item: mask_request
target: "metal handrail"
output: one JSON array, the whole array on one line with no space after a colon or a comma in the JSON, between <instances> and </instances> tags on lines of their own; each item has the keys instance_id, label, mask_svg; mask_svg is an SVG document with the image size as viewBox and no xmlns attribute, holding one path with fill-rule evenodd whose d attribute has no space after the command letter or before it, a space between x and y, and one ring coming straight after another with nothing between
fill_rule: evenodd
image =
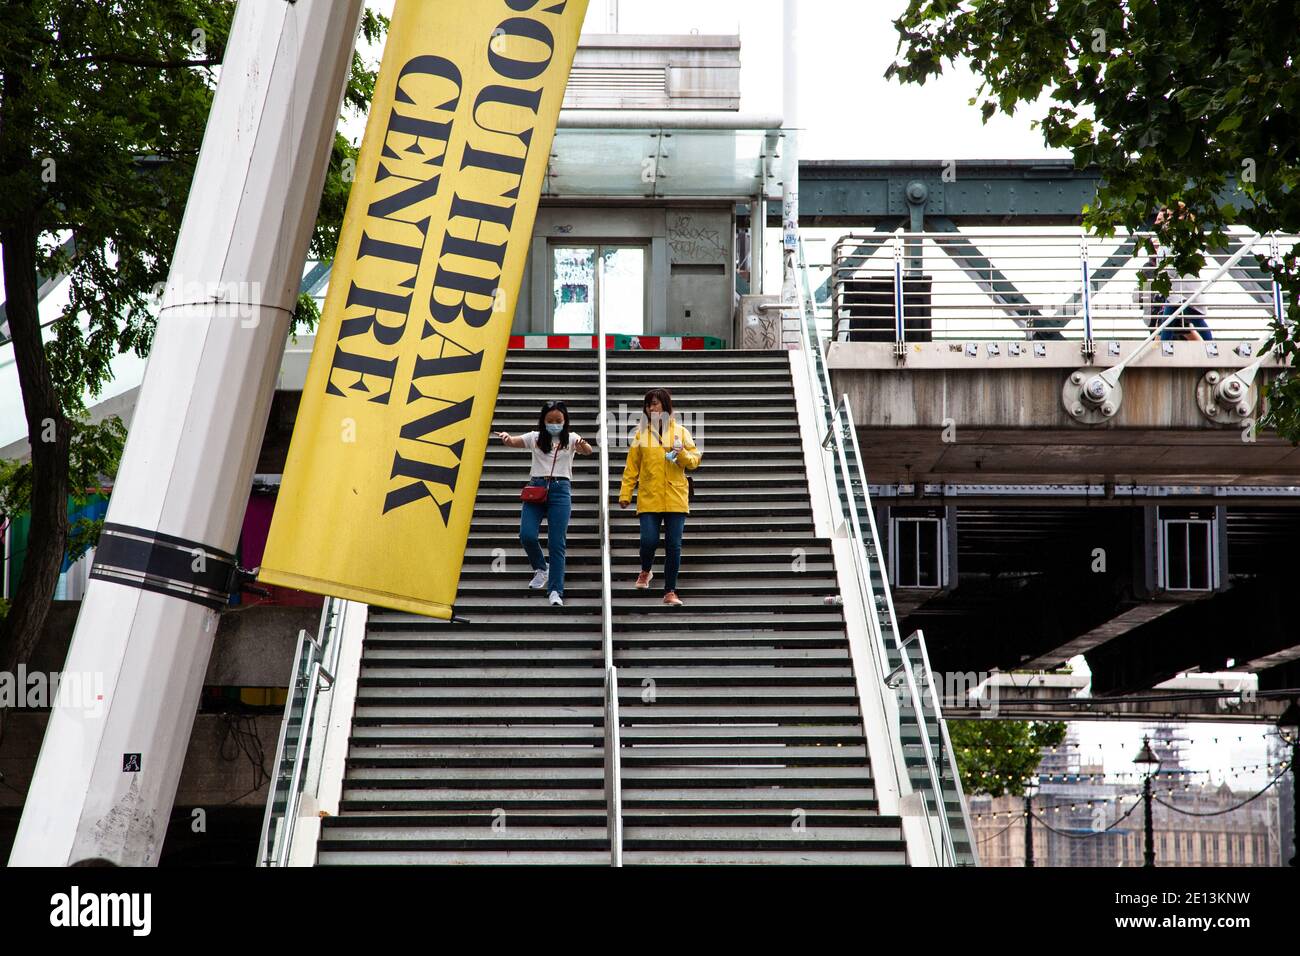
<instances>
[{"instance_id":1,"label":"metal handrail","mask_svg":"<svg viewBox=\"0 0 1300 956\"><path fill-rule=\"evenodd\" d=\"M622 845L623 835L621 785L621 773L619 688L616 669L611 666L606 669L606 679L604 696L605 718L604 736L605 760L605 782L607 806L607 828L611 849L611 866L622 867Z\"/></svg>"},{"instance_id":2,"label":"metal handrail","mask_svg":"<svg viewBox=\"0 0 1300 956\"><path fill-rule=\"evenodd\" d=\"M857 511L858 500L852 488L852 477L845 448L846 441L841 439L835 443L844 483L845 509L856 570L864 606L874 608L876 617L874 631L882 670L887 662L888 653L879 616L880 610L873 600L876 596L871 585L872 557ZM931 750L931 739L918 686L905 643L899 639L887 580L883 568L876 568L882 579L882 594L888 615L888 628L899 656L913 718L919 736L927 773L938 806L943 807L941 783ZM955 865L955 848L946 812L939 812L940 839L934 847L936 859ZM853 425L846 398L837 407L837 420L848 435L853 436ZM878 541L871 518L872 542ZM928 825L926 830L934 841L933 827ZM868 501L866 509L869 517L871 512ZM867 492L863 483L863 496Z\"/></svg>"},{"instance_id":3,"label":"metal handrail","mask_svg":"<svg viewBox=\"0 0 1300 956\"><path fill-rule=\"evenodd\" d=\"M836 437L837 411L833 402L833 391L815 327L815 316L802 243L796 249L801 281L798 306L800 311L799 334L815 402L821 403L822 414L817 443L823 447L832 442L847 486L848 473L842 441ZM848 505L853 492L846 487L843 502L830 469L821 469L826 482L827 497L833 511L840 511L854 543L852 565L861 605L867 613L868 631L876 646L874 655L877 686L886 687L887 683L884 671L887 655L875 609L869 578L862 565L860 542L860 533L854 534L856 516ZM910 778L901 746L901 735L895 734L889 752L894 778L904 792L911 790ZM933 844L933 828L927 823L926 830ZM894 720L900 716L895 708ZM940 860L941 856L936 850L935 858Z\"/></svg>"},{"instance_id":4,"label":"metal handrail","mask_svg":"<svg viewBox=\"0 0 1300 956\"><path fill-rule=\"evenodd\" d=\"M1153 235L1144 231L1105 237L1075 229L1051 232L988 231L849 233L835 243L829 267L829 299L834 339L889 342L1054 339L1147 339L1154 319L1145 286L1138 279L1147 272L1147 256L1136 254L1137 240ZM1195 298L1215 339L1231 341L1265 339L1283 310L1276 282L1253 262L1237 262L1249 253L1274 260L1282 247L1296 243L1295 235L1262 236L1238 231L1228 233L1228 247L1208 252L1205 274L1230 261ZM901 318L905 327L900 338L896 322Z\"/></svg>"},{"instance_id":5,"label":"metal handrail","mask_svg":"<svg viewBox=\"0 0 1300 956\"><path fill-rule=\"evenodd\" d=\"M862 496L854 498L866 515L871 547L866 550L868 564L874 557L882 583L883 598L888 625L900 658L900 665L908 669L911 681L909 645L916 644L924 662L924 680L929 686L936 724L942 739L947 739L947 728L942 716L941 701L935 689L923 632L918 631L906 639L902 638L885 568L882 565L881 540L873 509L870 504L869 489L855 424L847 396L843 396L840 403L845 418L851 464L856 470ZM955 865L955 846L941 790L942 774L933 763L928 732L922 727L922 742L934 791L943 809L942 828L947 848L952 855ZM970 828L967 808L962 795L961 804L967 835L974 834ZM913 705L917 710L917 721L922 721L919 694L913 696ZM955 763L950 768L960 793L959 775Z\"/></svg>"},{"instance_id":6,"label":"metal handrail","mask_svg":"<svg viewBox=\"0 0 1300 956\"><path fill-rule=\"evenodd\" d=\"M602 309L597 306L596 313L598 376L599 512L601 540L601 607L603 659L605 670L604 717L605 790L607 813L607 831L610 841L612 866L622 866L622 843L621 744L617 673L614 661L609 489L609 427L607 411L607 352ZM598 259L598 269L603 269L603 263Z\"/></svg>"},{"instance_id":7,"label":"metal handrail","mask_svg":"<svg viewBox=\"0 0 1300 956\"><path fill-rule=\"evenodd\" d=\"M896 616L884 569L879 563L879 536L869 499L865 470L847 397L833 404L833 392L816 328L816 306L809 282L802 242L798 249L798 263L802 280L800 294L800 337L815 397L823 405L825 432L818 436L823 447L833 443L843 486L838 492L827 474L828 493L834 506L840 508L851 539L854 573L862 606L868 612L868 630L874 639L877 676L883 686L890 686L893 674L886 674L888 654L880 618L882 609L904 674L931 787L936 799L939 830L937 838L924 792L918 793L936 862L956 865L956 852L943 794L940 772L936 765L918 683L908 655L908 644L914 640L924 643L920 633L905 641L899 635ZM904 756L900 765L900 753L891 748L896 777L910 789L911 783ZM873 557L882 582L883 609L877 604L871 582ZM948 739L936 696L931 695L941 739ZM859 509L865 512L869 542L859 517ZM926 679L933 692L933 680L927 669ZM854 472L861 494L853 489ZM922 657L928 664L928 655L922 646Z\"/></svg>"},{"instance_id":8,"label":"metal handrail","mask_svg":"<svg viewBox=\"0 0 1300 956\"><path fill-rule=\"evenodd\" d=\"M339 637L342 601L328 596L324 603L316 637L303 630L299 632L292 670L293 678L286 698L284 715L279 734L259 846L258 866L287 866L301 801L313 725L319 693L333 686L341 644ZM291 752L287 746L289 732L297 724L297 738ZM296 719L295 710L300 707L302 712Z\"/></svg>"},{"instance_id":9,"label":"metal handrail","mask_svg":"<svg viewBox=\"0 0 1300 956\"><path fill-rule=\"evenodd\" d=\"M870 580L870 566L865 554L865 544L855 510L850 503L852 493L848 486L848 468L843 443L836 441L835 450L845 482L847 502L845 509L854 567L863 606L874 611L868 619L874 626L870 628L877 645L877 658L881 671L887 664L888 657L874 592ZM922 742L933 790L938 790L934 767L925 743L928 739L927 729L921 723L921 704L914 676L905 658L902 664L913 715ZM926 831L931 840L935 859L941 861L947 858L946 845L942 840L936 841L933 828L928 821L928 805L923 803L927 810L925 814L927 821ZM904 751L900 773L910 786L911 780ZM901 748L901 728L903 714L900 706L898 716ZM886 686L894 689L885 678Z\"/></svg>"},{"instance_id":10,"label":"metal handrail","mask_svg":"<svg viewBox=\"0 0 1300 956\"><path fill-rule=\"evenodd\" d=\"M979 865L978 849L969 813L969 808L962 784L960 772L946 721L939 719L937 723L941 735L942 753L946 756L958 801L965 831L968 837L973 864ZM923 633L920 629L914 632L922 658L923 670L929 692L936 714L941 714L941 698L934 681L934 675ZM940 767L941 774L944 767Z\"/></svg>"}]
</instances>

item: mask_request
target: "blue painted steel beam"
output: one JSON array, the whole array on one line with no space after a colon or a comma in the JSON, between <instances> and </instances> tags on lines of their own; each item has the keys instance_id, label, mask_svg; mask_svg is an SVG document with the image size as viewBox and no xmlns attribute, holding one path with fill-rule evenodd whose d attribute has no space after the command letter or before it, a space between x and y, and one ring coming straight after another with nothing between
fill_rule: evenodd
<instances>
[{"instance_id":1,"label":"blue painted steel beam","mask_svg":"<svg viewBox=\"0 0 1300 956\"><path fill-rule=\"evenodd\" d=\"M864 226L886 217L908 217L907 185L918 181L927 187L924 217L945 216L964 228L985 225L1067 225L1080 223L1083 207L1094 201L1101 178L1097 168L1076 169L1071 158L1022 160L872 160L868 161L814 160L800 162L800 217L803 227L837 225ZM1244 208L1246 199L1235 183L1226 189L1220 199ZM779 226L779 216L770 223Z\"/></svg>"},{"instance_id":2,"label":"blue painted steel beam","mask_svg":"<svg viewBox=\"0 0 1300 956\"><path fill-rule=\"evenodd\" d=\"M862 224L886 217L906 217L910 211L905 192L909 183L920 182L927 187L924 217L945 216L962 226L1001 224L1078 224L1083 206L1094 200L1100 177L1095 170L1076 170L1071 159L1060 160L878 161L805 161L800 163L800 216L802 225Z\"/></svg>"}]
</instances>

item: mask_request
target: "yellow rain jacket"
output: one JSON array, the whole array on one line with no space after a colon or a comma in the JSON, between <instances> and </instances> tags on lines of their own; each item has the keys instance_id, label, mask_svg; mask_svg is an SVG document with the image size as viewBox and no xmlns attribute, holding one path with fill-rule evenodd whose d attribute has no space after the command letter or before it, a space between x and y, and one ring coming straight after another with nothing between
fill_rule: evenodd
<instances>
[{"instance_id":1,"label":"yellow rain jacket","mask_svg":"<svg viewBox=\"0 0 1300 956\"><path fill-rule=\"evenodd\" d=\"M619 502L631 502L633 489L637 488L637 513L658 512L689 513L687 471L697 468L702 458L689 431L673 418L664 426L662 438L648 425L638 431L629 450L619 495ZM666 459L666 453L671 452L678 437L682 444L675 463Z\"/></svg>"}]
</instances>

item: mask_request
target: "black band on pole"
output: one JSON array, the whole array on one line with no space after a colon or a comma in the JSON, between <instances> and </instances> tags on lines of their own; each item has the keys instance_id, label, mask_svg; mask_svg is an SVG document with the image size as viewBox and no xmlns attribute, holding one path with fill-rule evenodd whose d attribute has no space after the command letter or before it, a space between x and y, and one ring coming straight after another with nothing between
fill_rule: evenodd
<instances>
[{"instance_id":1,"label":"black band on pole","mask_svg":"<svg viewBox=\"0 0 1300 956\"><path fill-rule=\"evenodd\" d=\"M88 577L167 595L199 604L213 610L219 610L227 605L236 562L234 555L195 541L142 528L106 523L100 536L93 565Z\"/></svg>"}]
</instances>

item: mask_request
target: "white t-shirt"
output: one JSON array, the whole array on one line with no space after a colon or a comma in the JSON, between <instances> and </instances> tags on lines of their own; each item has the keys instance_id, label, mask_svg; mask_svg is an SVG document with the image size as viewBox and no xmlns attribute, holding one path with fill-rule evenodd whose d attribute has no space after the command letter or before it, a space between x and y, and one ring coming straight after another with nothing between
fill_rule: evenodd
<instances>
[{"instance_id":1,"label":"white t-shirt","mask_svg":"<svg viewBox=\"0 0 1300 956\"><path fill-rule=\"evenodd\" d=\"M531 477L546 477L550 475L572 479L572 468L575 450L580 437L576 432L570 431L570 440L568 449L561 449L557 456L555 450L558 445L558 438L552 438L552 447L550 452L543 452L538 445L539 432L535 430L521 435L524 447L532 450ZM554 469L552 473L552 463L554 459Z\"/></svg>"}]
</instances>

